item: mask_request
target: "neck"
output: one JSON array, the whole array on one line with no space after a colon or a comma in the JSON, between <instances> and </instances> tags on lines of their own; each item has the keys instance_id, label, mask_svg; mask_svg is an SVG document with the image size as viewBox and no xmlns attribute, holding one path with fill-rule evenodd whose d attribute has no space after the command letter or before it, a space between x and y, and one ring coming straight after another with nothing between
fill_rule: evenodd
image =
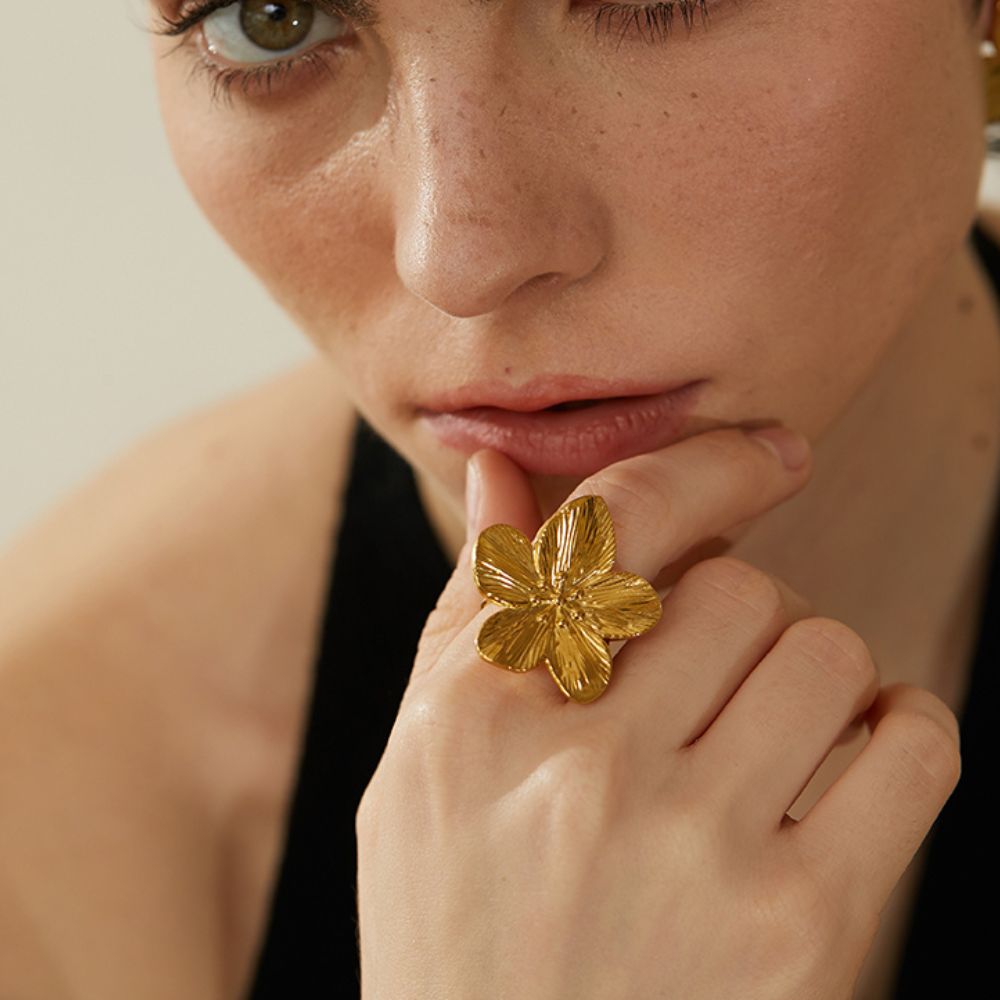
<instances>
[{"instance_id":1,"label":"neck","mask_svg":"<svg viewBox=\"0 0 1000 1000\"><path fill-rule=\"evenodd\" d=\"M868 640L885 683L910 680L919 668L923 680L954 700L950 675L929 676L929 646L951 620L946 617L970 606L966 598L988 564L987 537L996 508L1000 415L1000 334L992 286L973 249L966 244L940 277L861 393L814 450L814 476L803 492L758 520L730 551L783 579L814 603L815 613L840 619Z\"/></svg>"}]
</instances>

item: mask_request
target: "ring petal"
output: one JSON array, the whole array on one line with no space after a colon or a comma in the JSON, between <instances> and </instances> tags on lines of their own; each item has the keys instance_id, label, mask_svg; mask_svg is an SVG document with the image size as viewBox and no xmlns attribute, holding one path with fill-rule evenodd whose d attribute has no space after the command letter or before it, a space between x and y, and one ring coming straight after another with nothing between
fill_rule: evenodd
<instances>
[{"instance_id":1,"label":"ring petal","mask_svg":"<svg viewBox=\"0 0 1000 1000\"><path fill-rule=\"evenodd\" d=\"M531 596L537 592L539 582L533 560L531 541L521 532L512 526L505 524L494 524L482 530L472 550L473 576L478 589L491 600L508 608L523 608L529 604Z\"/></svg>"},{"instance_id":2,"label":"ring petal","mask_svg":"<svg viewBox=\"0 0 1000 1000\"><path fill-rule=\"evenodd\" d=\"M625 572L615 572L597 579L586 587L576 604L586 613L588 624L605 639L620 639L637 637L650 629L659 621L662 614L662 603L657 593L650 583L638 575Z\"/></svg>"},{"instance_id":3,"label":"ring petal","mask_svg":"<svg viewBox=\"0 0 1000 1000\"><path fill-rule=\"evenodd\" d=\"M481 657L491 663L519 672L531 670L548 654L551 647L551 636L554 626L554 614L551 606L540 609L530 608L502 609L486 620L480 630L476 641L477 649Z\"/></svg>"},{"instance_id":4,"label":"ring petal","mask_svg":"<svg viewBox=\"0 0 1000 1000\"><path fill-rule=\"evenodd\" d=\"M555 628L552 643L552 652L547 661L550 672L563 694L577 702L584 703L591 702L601 695L609 683L612 663L607 643L584 623L563 617L561 624Z\"/></svg>"},{"instance_id":5,"label":"ring petal","mask_svg":"<svg viewBox=\"0 0 1000 1000\"><path fill-rule=\"evenodd\" d=\"M571 584L578 584L591 575L611 572L615 558L615 540L613 522L606 501L598 495L587 495L568 502L558 509L539 529L532 544L534 564L543 583L558 591L561 577Z\"/></svg>"}]
</instances>

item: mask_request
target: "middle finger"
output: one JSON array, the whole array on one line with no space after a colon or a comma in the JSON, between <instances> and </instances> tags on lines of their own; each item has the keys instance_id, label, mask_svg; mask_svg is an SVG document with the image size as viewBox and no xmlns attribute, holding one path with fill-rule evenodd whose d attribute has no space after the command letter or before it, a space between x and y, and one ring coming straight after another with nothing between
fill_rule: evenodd
<instances>
[{"instance_id":1,"label":"middle finger","mask_svg":"<svg viewBox=\"0 0 1000 1000\"><path fill-rule=\"evenodd\" d=\"M629 713L631 730L641 746L660 757L667 750L685 748L701 737L747 677L753 671L790 624L813 614L812 605L783 581L742 560L727 556L703 560L684 574L663 603L662 620L650 634L631 641L615 658L616 686L604 696L606 710ZM629 700L627 709L616 703Z\"/></svg>"}]
</instances>

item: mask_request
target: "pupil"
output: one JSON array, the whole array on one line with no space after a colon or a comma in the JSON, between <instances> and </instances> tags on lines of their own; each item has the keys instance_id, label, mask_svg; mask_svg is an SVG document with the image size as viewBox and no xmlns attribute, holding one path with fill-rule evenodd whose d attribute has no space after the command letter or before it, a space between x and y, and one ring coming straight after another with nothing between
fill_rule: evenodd
<instances>
[{"instance_id":1,"label":"pupil","mask_svg":"<svg viewBox=\"0 0 1000 1000\"><path fill-rule=\"evenodd\" d=\"M304 0L241 0L240 13L240 22L243 32L252 43L260 48L276 52L284 51L296 47L309 37L314 19L314 6Z\"/></svg>"}]
</instances>

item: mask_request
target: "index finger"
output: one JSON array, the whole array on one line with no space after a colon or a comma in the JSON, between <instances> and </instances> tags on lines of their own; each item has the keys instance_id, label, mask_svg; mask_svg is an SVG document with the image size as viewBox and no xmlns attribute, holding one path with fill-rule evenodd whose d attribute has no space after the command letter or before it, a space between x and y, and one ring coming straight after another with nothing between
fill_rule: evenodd
<instances>
[{"instance_id":1,"label":"index finger","mask_svg":"<svg viewBox=\"0 0 1000 1000\"><path fill-rule=\"evenodd\" d=\"M789 468L755 431L730 427L699 433L659 450L617 462L582 481L565 502L590 494L603 496L615 524L617 563L624 569L652 581L662 569L698 545L778 505L800 490L810 477L812 465L808 442L804 436L787 428L765 428L771 436L786 436L805 449L806 462L796 468Z\"/></svg>"}]
</instances>

